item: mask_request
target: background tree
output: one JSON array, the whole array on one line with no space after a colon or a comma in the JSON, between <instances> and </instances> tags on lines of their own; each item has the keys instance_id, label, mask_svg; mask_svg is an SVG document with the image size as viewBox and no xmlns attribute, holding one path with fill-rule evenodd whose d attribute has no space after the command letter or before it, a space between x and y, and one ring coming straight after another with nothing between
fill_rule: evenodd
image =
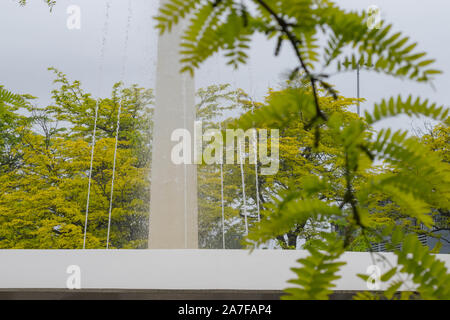
<instances>
[{"instance_id":1,"label":"background tree","mask_svg":"<svg viewBox=\"0 0 450 320\"><path fill-rule=\"evenodd\" d=\"M220 164L208 165L204 163L198 166L198 196L199 218L199 246L202 248L223 248L222 229L222 208L221 179ZM226 84L220 85L213 85L203 89L199 89L197 93L198 101L196 108L197 112L197 120L202 122L203 126L203 130L225 128L233 117L233 114L239 114L242 105L241 100L246 96L241 90L231 90L230 85ZM239 210L238 205L242 197L235 195L239 194L240 186L230 179L230 174L236 169L234 165L223 165L224 204L224 209L225 247L229 249L241 248L241 242L244 231L242 221L239 216Z\"/></svg>"},{"instance_id":2,"label":"background tree","mask_svg":"<svg viewBox=\"0 0 450 320\"><path fill-rule=\"evenodd\" d=\"M27 102L24 107L31 115L26 120L26 126L9 128L21 132L20 141L9 153L11 157L20 157L19 166L8 166L9 172L0 175L2 183L0 189L0 248L81 248L83 243L85 210L90 159L90 145L94 119L95 105L99 104L98 132L93 167L91 196L87 238L87 248L105 248L111 184L116 125L119 103L122 107L112 212L111 245L116 248L147 248L147 229L149 209L149 175L151 155L152 110L153 96L152 91L137 87L123 88L120 83L114 85L111 98L96 100L82 90L80 81L70 82L65 75L55 69L51 69L55 74L58 88L53 91L54 104L44 108L38 108ZM15 116L20 119L25 117Z\"/></svg>"},{"instance_id":3,"label":"background tree","mask_svg":"<svg viewBox=\"0 0 450 320\"><path fill-rule=\"evenodd\" d=\"M22 96L12 93L0 86L0 172L10 171L18 166L21 158L20 152L14 154L11 152L21 141L23 132L22 128L28 125L27 118L18 114L17 111L25 104Z\"/></svg>"}]
</instances>

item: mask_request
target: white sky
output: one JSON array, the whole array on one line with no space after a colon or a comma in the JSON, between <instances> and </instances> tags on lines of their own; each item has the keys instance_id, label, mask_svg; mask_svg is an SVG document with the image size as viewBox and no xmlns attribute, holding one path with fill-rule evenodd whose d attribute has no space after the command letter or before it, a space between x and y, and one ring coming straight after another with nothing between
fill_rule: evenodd
<instances>
[{"instance_id":1,"label":"white sky","mask_svg":"<svg viewBox=\"0 0 450 320\"><path fill-rule=\"evenodd\" d=\"M128 0L110 0L109 31L106 40L104 67L99 83L100 55L105 17L106 0L58 0L53 12L49 12L42 0L30 0L28 7L19 7L16 0L2 0L0 4L0 36L1 40L0 61L0 83L12 91L32 94L40 98L40 104L48 104L51 93L53 76L46 68L53 66L64 72L73 80L81 80L87 91L104 96L108 95L114 82L120 80L123 66L125 35L128 16ZM420 44L417 49L427 51L430 57L437 60L435 67L444 71L434 82L435 89L428 85L394 79L390 77L364 71L361 75L361 96L367 98L362 109L370 109L374 102L397 94L407 95L411 93L448 106L450 99L450 27L448 21L450 10L450 1L444 0L339 0L335 2L346 8L363 10L373 4L381 8L383 18L394 25L394 29L402 31ZM229 83L237 85L260 99L269 86L276 87L281 81L280 76L295 65L295 60L287 45L278 58L273 57L274 45L259 35L252 45L250 64L236 72L225 66L224 60L216 57L207 62L196 75L197 87L215 83ZM146 87L154 87L157 37L152 18L157 11L158 0L132 0L133 11L126 62L125 84L137 83ZM356 96L356 74L348 73L330 79L342 94L351 97ZM68 15L66 11L70 4L81 6L81 30L69 30L66 26ZM399 118L385 123L391 126L409 128L411 121L406 118Z\"/></svg>"}]
</instances>

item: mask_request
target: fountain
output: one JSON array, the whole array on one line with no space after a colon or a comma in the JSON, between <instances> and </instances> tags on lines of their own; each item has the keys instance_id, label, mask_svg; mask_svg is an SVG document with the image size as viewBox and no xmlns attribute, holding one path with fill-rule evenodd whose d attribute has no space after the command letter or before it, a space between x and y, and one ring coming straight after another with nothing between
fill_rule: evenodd
<instances>
[{"instance_id":1,"label":"fountain","mask_svg":"<svg viewBox=\"0 0 450 320\"><path fill-rule=\"evenodd\" d=\"M0 250L0 298L14 299L47 298L117 298L178 299L182 298L233 299L276 299L282 294L281 290L287 286L287 281L295 276L291 269L299 258L305 258L308 253L303 250L254 250L250 256L246 250L183 250L198 248L197 215L197 186L195 165L175 165L171 160L171 133L176 129L183 128L193 132L195 118L194 97L194 80L187 75L181 75L178 50L180 33L182 29L182 24L160 38L158 56L155 126L152 175L149 249L183 249L174 250ZM372 254L367 252L345 252L341 259L347 263L340 271L341 278L336 281L335 292L367 290L366 283L357 277L356 273L365 273L374 262ZM108 25L109 2L107 2L106 17L100 63L99 91L101 91L101 78ZM79 270L80 289L69 290L67 284L72 275L70 270ZM396 258L392 253L383 252L378 255L385 257L388 263L379 264L381 273L385 273ZM224 219L223 180L223 165L221 166L222 227ZM440 259L450 266L450 255L436 255ZM258 163L255 158L255 182L258 189ZM91 153L91 164L95 149L95 134L94 130ZM85 240L89 208L89 198L86 209ZM131 13L129 13L126 40L128 36ZM223 243L225 249L225 232L222 228ZM259 205L257 196L257 205L259 221ZM387 288L382 284L381 291Z\"/></svg>"}]
</instances>

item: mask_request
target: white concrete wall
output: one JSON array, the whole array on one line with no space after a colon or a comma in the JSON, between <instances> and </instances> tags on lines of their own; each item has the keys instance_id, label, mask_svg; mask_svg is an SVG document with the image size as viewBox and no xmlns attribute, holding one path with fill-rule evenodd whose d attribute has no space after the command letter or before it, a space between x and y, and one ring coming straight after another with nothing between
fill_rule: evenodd
<instances>
[{"instance_id":1,"label":"white concrete wall","mask_svg":"<svg viewBox=\"0 0 450 320\"><path fill-rule=\"evenodd\" d=\"M248 251L237 250L84 250L0 250L0 289L43 288L52 289L66 288L66 281L69 275L65 272L69 265L78 265L81 269L81 287L87 289L215 289L280 290L288 287L287 280L294 278L294 274L289 268L297 266L296 260L307 255L306 251L257 250L250 254ZM366 283L357 277L356 273L366 273L367 267L374 263L369 253L348 252L342 258L348 263L342 270L342 278L338 280L336 290L367 290ZM446 262L447 267L450 267L450 255L439 255L440 259ZM396 258L391 254L383 255L393 263ZM388 266L378 263L382 271L387 270Z\"/></svg>"}]
</instances>

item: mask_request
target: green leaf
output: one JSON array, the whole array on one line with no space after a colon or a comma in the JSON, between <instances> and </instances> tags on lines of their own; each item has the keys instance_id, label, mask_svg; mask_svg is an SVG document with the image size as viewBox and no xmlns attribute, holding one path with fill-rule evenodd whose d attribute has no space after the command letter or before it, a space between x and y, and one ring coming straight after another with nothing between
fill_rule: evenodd
<instances>
[{"instance_id":1,"label":"green leaf","mask_svg":"<svg viewBox=\"0 0 450 320\"><path fill-rule=\"evenodd\" d=\"M395 267L391 269L381 276L380 279L381 281L386 282L390 280L397 272L397 268Z\"/></svg>"}]
</instances>

